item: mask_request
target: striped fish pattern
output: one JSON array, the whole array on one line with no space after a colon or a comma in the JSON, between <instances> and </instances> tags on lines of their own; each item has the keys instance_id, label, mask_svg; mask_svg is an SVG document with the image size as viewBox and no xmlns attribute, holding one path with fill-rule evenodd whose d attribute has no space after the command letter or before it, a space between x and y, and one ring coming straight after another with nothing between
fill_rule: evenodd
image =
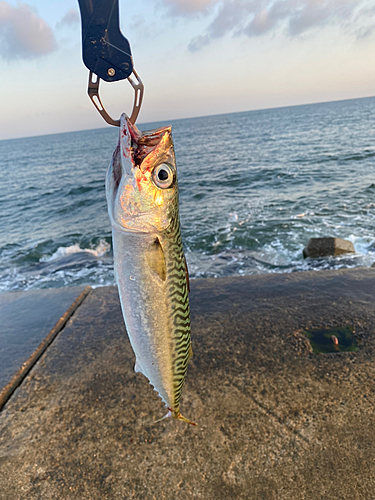
<instances>
[{"instance_id":1,"label":"striped fish pattern","mask_svg":"<svg viewBox=\"0 0 375 500\"><path fill-rule=\"evenodd\" d=\"M190 335L190 320L189 293L189 281L186 262L182 246L179 217L178 216L173 219L171 224L165 232L166 250L166 254L170 256L170 260L167 264L168 278L168 291L169 297L172 307L172 327L174 334L174 350L172 359L174 364L173 379L175 399L174 403L178 408L182 389L187 371L188 361L192 355L192 351Z\"/></svg>"},{"instance_id":2,"label":"striped fish pattern","mask_svg":"<svg viewBox=\"0 0 375 500\"><path fill-rule=\"evenodd\" d=\"M143 373L162 399L169 410L166 416L194 424L180 414L180 399L189 360L192 355L190 335L189 284L187 267L182 245L180 227L177 175L171 128L167 127L142 133L122 114L119 141L107 173L106 186L108 210L112 228L115 273L125 325L136 357L135 371Z\"/></svg>"}]
</instances>

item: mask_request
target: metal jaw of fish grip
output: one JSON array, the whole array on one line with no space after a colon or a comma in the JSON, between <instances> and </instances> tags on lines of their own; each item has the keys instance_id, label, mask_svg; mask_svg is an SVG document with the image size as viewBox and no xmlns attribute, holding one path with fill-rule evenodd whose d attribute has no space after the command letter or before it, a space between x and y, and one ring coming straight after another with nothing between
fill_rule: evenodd
<instances>
[{"instance_id":1,"label":"metal jaw of fish grip","mask_svg":"<svg viewBox=\"0 0 375 500\"><path fill-rule=\"evenodd\" d=\"M120 120L114 120L108 113L104 107L100 98L99 89L100 78L91 71L89 74L88 91L88 95L96 108L103 118L109 125L120 126ZM134 125L139 114L143 98L144 90L144 86L139 76L133 67L133 74L137 81L135 82L130 75L127 79L133 88L135 93L133 108L130 118L131 123Z\"/></svg>"}]
</instances>

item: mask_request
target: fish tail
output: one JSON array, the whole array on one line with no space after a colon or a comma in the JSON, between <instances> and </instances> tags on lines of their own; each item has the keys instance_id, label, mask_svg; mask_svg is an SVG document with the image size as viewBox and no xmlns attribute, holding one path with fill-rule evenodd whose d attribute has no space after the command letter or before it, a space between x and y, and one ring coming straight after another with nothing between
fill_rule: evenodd
<instances>
[{"instance_id":1,"label":"fish tail","mask_svg":"<svg viewBox=\"0 0 375 500\"><path fill-rule=\"evenodd\" d=\"M182 415L181 413L177 412L174 414L172 414L172 417L178 420L180 420L188 423L194 426L198 425L197 424L191 421Z\"/></svg>"},{"instance_id":2,"label":"fish tail","mask_svg":"<svg viewBox=\"0 0 375 500\"><path fill-rule=\"evenodd\" d=\"M196 426L197 424L191 421L185 417L178 411L174 411L168 408L168 410L169 410L167 414L154 422L155 423L157 423L167 418L173 418L178 420L183 421L192 425Z\"/></svg>"}]
</instances>

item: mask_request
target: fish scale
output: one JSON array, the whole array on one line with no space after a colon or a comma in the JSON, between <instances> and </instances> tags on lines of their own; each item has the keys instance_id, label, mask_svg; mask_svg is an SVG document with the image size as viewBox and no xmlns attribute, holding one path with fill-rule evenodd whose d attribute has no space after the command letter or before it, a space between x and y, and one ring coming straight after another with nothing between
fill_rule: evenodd
<instances>
[{"instance_id":1,"label":"fish scale","mask_svg":"<svg viewBox=\"0 0 375 500\"><path fill-rule=\"evenodd\" d=\"M188 273L181 240L177 176L171 130L171 126L142 133L122 114L120 129L119 144L114 153L106 178L106 189L109 215L112 226L115 277L118 285L121 306L128 335L136 357L135 371L143 373L160 396L169 410L167 416L194 424L180 414L180 399L191 355L189 293Z\"/></svg>"},{"instance_id":2,"label":"fish scale","mask_svg":"<svg viewBox=\"0 0 375 500\"><path fill-rule=\"evenodd\" d=\"M190 312L188 290L188 280L185 260L182 245L179 219L176 217L166 232L165 238L167 243L167 254L171 255L171 260L167 263L169 283L169 298L172 304L172 317L174 329L174 356L173 360L174 364L173 381L175 389L175 405L179 405L182 387L186 376L188 362L192 353L190 335Z\"/></svg>"}]
</instances>

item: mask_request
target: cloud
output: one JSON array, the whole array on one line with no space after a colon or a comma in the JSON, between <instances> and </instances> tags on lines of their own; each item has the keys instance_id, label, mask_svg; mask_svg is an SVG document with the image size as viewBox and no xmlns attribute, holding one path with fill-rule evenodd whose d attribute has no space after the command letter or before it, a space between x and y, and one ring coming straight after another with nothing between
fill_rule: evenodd
<instances>
[{"instance_id":1,"label":"cloud","mask_svg":"<svg viewBox=\"0 0 375 500\"><path fill-rule=\"evenodd\" d=\"M218 2L220 8L214 19L211 23L208 29L208 33L211 37L216 38L224 36L228 32L235 30L242 26L243 21L253 14L256 10L261 1L257 2L237 0L230 0L228 1Z\"/></svg>"},{"instance_id":2,"label":"cloud","mask_svg":"<svg viewBox=\"0 0 375 500\"><path fill-rule=\"evenodd\" d=\"M74 10L73 8L69 10L57 24L58 29L59 28L63 26L71 26L80 23L80 16L79 12L75 9Z\"/></svg>"},{"instance_id":3,"label":"cloud","mask_svg":"<svg viewBox=\"0 0 375 500\"><path fill-rule=\"evenodd\" d=\"M218 2L215 0L164 0L164 4L167 6L169 14L173 16L187 16L198 13L208 13L208 7Z\"/></svg>"},{"instance_id":4,"label":"cloud","mask_svg":"<svg viewBox=\"0 0 375 500\"><path fill-rule=\"evenodd\" d=\"M356 34L358 40L362 39L366 39L373 35L375 31L375 26L372 26L368 27L364 27L358 30Z\"/></svg>"},{"instance_id":5,"label":"cloud","mask_svg":"<svg viewBox=\"0 0 375 500\"><path fill-rule=\"evenodd\" d=\"M140 29L144 29L146 25L146 23L145 19L143 15L137 15L133 16L132 20L129 25L129 28L136 30Z\"/></svg>"},{"instance_id":6,"label":"cloud","mask_svg":"<svg viewBox=\"0 0 375 500\"><path fill-rule=\"evenodd\" d=\"M276 2L268 8L264 8L253 13L253 17L251 21L244 27L243 32L249 36L260 36L276 28L278 24L286 19L291 14L288 8L286 2Z\"/></svg>"},{"instance_id":7,"label":"cloud","mask_svg":"<svg viewBox=\"0 0 375 500\"><path fill-rule=\"evenodd\" d=\"M193 13L199 13L210 18L210 21L204 32L192 39L189 45L189 50L194 52L209 44L213 39L222 37L228 34L235 36L245 35L249 37L262 36L268 33L279 33L285 36L298 37L329 25L337 25L358 38L368 37L373 33L375 26L375 11L372 0L211 0L164 0L164 4L168 7L170 14L184 16Z\"/></svg>"},{"instance_id":8,"label":"cloud","mask_svg":"<svg viewBox=\"0 0 375 500\"><path fill-rule=\"evenodd\" d=\"M293 15L289 17L289 34L293 36L298 35L309 30L309 29L317 27L323 27L329 24L343 24L351 18L360 2L356 2L345 0L336 0L326 1L311 0L303 2L305 4L299 9Z\"/></svg>"},{"instance_id":9,"label":"cloud","mask_svg":"<svg viewBox=\"0 0 375 500\"><path fill-rule=\"evenodd\" d=\"M192 39L188 47L188 48L191 52L195 52L201 49L204 45L208 45L210 42L210 37L207 35L201 35Z\"/></svg>"},{"instance_id":10,"label":"cloud","mask_svg":"<svg viewBox=\"0 0 375 500\"><path fill-rule=\"evenodd\" d=\"M6 60L21 59L29 59L43 56L57 49L57 44L52 30L48 24L41 18L36 13L30 5L24 3L20 3L15 7L4 1L0 1L0 57Z\"/></svg>"}]
</instances>

